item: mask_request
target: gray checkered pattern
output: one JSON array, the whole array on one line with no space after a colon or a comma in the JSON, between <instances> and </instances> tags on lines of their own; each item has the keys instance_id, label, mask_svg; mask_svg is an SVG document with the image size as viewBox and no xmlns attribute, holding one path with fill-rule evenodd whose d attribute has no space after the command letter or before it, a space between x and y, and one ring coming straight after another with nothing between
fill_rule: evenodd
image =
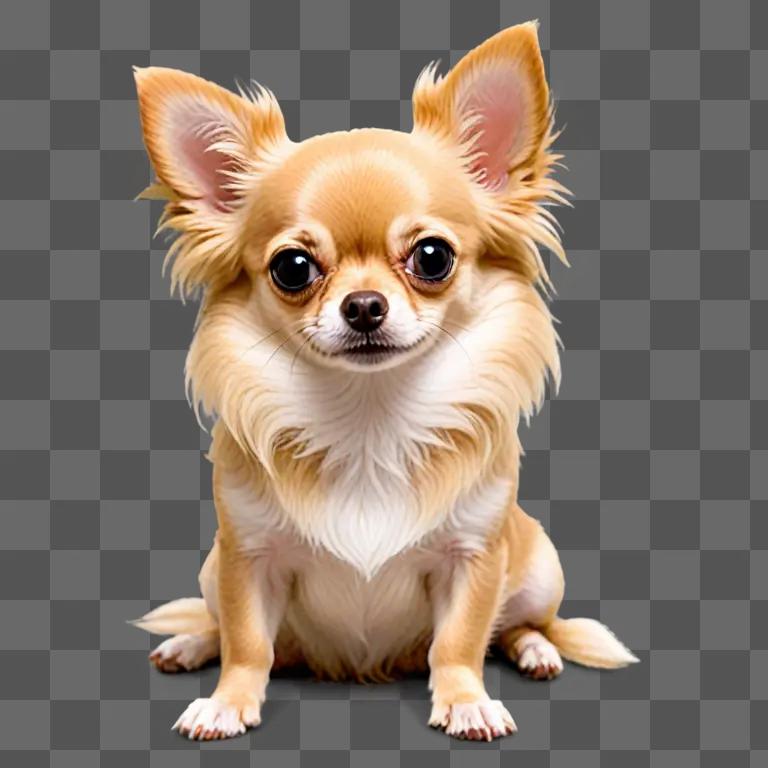
<instances>
[{"instance_id":1,"label":"gray checkered pattern","mask_svg":"<svg viewBox=\"0 0 768 768\"><path fill-rule=\"evenodd\" d=\"M401 0L279 0L2 0L0 10L0 619L0 765L105 768L385 766L675 768L768 766L768 23L766 0ZM131 65L162 64L195 72L230 87L253 76L277 92L293 138L362 125L409 129L411 88L418 70L437 57L446 66L500 27L538 17L569 171L561 177L575 192L576 207L559 212L573 269L552 265L564 346L564 388L524 433L523 505L547 525L562 555L568 582L563 614L601 617L638 653L643 664L607 675L571 666L553 683L523 681L507 664L495 660L487 669L489 691L507 701L521 728L518 736L486 745L456 742L425 727L429 704L423 678L386 686L331 685L284 677L271 683L262 728L231 742L200 746L170 733L169 726L189 700L212 690L218 669L171 677L150 671L146 658L151 638L124 623L167 598L196 594L196 574L215 530L206 442L184 400L182 370L196 308L170 299L159 268L167 243L151 238L160 208L131 199L150 179L138 124Z\"/></svg>"}]
</instances>

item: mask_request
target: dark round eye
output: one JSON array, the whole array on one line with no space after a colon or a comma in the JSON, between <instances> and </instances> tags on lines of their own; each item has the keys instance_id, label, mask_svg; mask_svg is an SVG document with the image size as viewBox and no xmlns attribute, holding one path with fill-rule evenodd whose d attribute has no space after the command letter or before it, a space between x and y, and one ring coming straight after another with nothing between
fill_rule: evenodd
<instances>
[{"instance_id":1,"label":"dark round eye","mask_svg":"<svg viewBox=\"0 0 768 768\"><path fill-rule=\"evenodd\" d=\"M279 252L275 255L270 264L270 272L274 281L279 288L287 292L299 292L311 285L321 274L319 267L308 252L297 248L291 248Z\"/></svg>"},{"instance_id":2,"label":"dark round eye","mask_svg":"<svg viewBox=\"0 0 768 768\"><path fill-rule=\"evenodd\" d=\"M415 245L406 262L406 271L411 274L423 280L437 282L446 279L451 273L455 257L452 248L444 241L438 238L426 238Z\"/></svg>"}]
</instances>

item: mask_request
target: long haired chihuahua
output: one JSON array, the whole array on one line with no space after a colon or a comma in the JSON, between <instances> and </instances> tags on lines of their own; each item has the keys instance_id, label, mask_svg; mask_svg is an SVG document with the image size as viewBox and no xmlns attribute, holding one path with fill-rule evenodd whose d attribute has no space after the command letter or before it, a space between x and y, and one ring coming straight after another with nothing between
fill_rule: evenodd
<instances>
[{"instance_id":1,"label":"long haired chihuahua","mask_svg":"<svg viewBox=\"0 0 768 768\"><path fill-rule=\"evenodd\" d=\"M258 724L271 669L300 666L329 679L382 680L428 668L432 707L429 723L456 737L489 740L517 729L503 702L490 699L483 682L484 657L493 643L526 675L547 680L562 672L562 657L587 666L616 668L637 660L606 627L594 620L558 618L565 585L557 552L541 526L517 505L521 448L516 429L543 401L547 379L559 382L558 340L546 300L549 280L539 246L565 259L549 205L563 203L566 190L550 176L560 156L553 154L553 113L534 22L502 30L466 55L446 76L437 76L434 63L420 73L413 92L414 127L410 133L373 128L334 132L294 143L286 134L283 116L272 92L260 86L238 95L188 73L153 67L135 70L144 140L158 179L144 195L167 200L161 226L179 233L168 252L173 292L203 294L186 368L187 391L195 409L215 416L210 453L218 531L200 575L202 598L181 599L156 608L135 623L152 632L172 635L149 656L162 671L191 670L220 655L221 675L213 695L193 701L173 726L182 734L201 740L232 737Z\"/></svg>"}]
</instances>

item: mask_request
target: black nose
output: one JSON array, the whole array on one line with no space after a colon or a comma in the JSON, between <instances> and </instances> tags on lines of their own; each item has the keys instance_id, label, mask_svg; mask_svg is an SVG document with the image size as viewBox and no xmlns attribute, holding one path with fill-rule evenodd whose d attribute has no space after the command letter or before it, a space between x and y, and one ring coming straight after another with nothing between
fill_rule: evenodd
<instances>
[{"instance_id":1,"label":"black nose","mask_svg":"<svg viewBox=\"0 0 768 768\"><path fill-rule=\"evenodd\" d=\"M360 332L371 332L380 326L388 311L388 303L386 297L377 291L366 290L350 292L343 300L340 307L342 315L353 329Z\"/></svg>"}]
</instances>

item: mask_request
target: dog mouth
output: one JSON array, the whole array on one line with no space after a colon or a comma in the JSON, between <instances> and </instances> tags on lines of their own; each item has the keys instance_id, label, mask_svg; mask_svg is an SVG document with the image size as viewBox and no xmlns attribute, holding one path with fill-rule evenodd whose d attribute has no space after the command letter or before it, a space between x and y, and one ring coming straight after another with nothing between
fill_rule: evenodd
<instances>
[{"instance_id":1,"label":"dog mouth","mask_svg":"<svg viewBox=\"0 0 768 768\"><path fill-rule=\"evenodd\" d=\"M367 338L349 343L329 354L330 357L339 358L364 364L375 364L412 350L423 342L426 337L422 337L410 344L397 344L387 341Z\"/></svg>"},{"instance_id":2,"label":"dog mouth","mask_svg":"<svg viewBox=\"0 0 768 768\"><path fill-rule=\"evenodd\" d=\"M348 345L341 349L333 353L333 357L343 357L357 361L370 362L374 362L407 351L415 345L404 346L377 342L366 340L360 343L352 345Z\"/></svg>"}]
</instances>

